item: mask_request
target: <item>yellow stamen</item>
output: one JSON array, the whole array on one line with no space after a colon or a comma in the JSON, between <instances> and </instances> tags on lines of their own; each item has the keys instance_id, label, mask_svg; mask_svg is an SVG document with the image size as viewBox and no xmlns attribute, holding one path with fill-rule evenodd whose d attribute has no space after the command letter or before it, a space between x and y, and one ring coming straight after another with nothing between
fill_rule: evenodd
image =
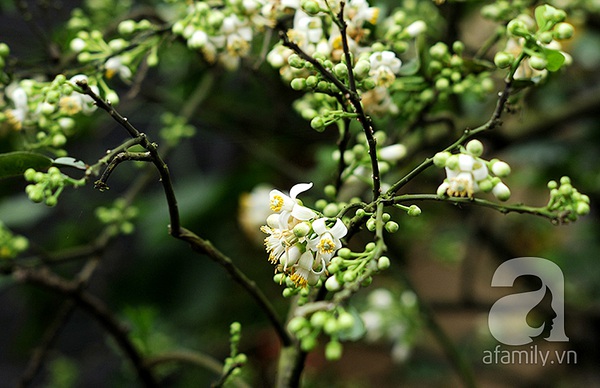
<instances>
[{"instance_id":1,"label":"yellow stamen","mask_svg":"<svg viewBox=\"0 0 600 388\"><path fill-rule=\"evenodd\" d=\"M274 195L270 202L270 207L272 211L277 212L281 211L282 208L284 203L284 199L279 195Z\"/></svg>"},{"instance_id":2,"label":"yellow stamen","mask_svg":"<svg viewBox=\"0 0 600 388\"><path fill-rule=\"evenodd\" d=\"M318 247L319 252L327 254L330 254L334 252L335 246L334 242L330 239L326 238L322 238L319 242Z\"/></svg>"}]
</instances>

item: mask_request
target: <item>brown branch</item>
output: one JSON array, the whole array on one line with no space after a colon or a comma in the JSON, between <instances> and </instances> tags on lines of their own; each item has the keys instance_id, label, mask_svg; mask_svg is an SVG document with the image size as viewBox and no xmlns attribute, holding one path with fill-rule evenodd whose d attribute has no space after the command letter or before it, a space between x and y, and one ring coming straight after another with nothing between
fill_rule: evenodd
<instances>
[{"instance_id":1,"label":"brown branch","mask_svg":"<svg viewBox=\"0 0 600 388\"><path fill-rule=\"evenodd\" d=\"M158 387L159 385L149 368L144 364L142 356L135 347L128 337L128 331L126 327L122 325L104 303L103 301L81 288L80 282L70 282L63 279L51 272L47 268L35 269L30 269L16 268L13 274L16 280L20 282L29 283L44 287L69 297L76 305L86 312L100 324L115 340L118 345L127 357L136 371L141 382L147 387Z\"/></svg>"}]
</instances>

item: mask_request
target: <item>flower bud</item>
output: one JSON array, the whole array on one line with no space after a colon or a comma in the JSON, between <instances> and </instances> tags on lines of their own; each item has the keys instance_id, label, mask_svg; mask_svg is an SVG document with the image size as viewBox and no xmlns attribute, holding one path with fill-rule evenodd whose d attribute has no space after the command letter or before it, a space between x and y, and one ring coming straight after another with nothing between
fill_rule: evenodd
<instances>
[{"instance_id":1,"label":"flower bud","mask_svg":"<svg viewBox=\"0 0 600 388\"><path fill-rule=\"evenodd\" d=\"M429 54L430 52L431 57L437 60L441 60L445 54L446 55L448 52L448 48L446 44L442 42L438 42L429 49Z\"/></svg>"},{"instance_id":2,"label":"flower bud","mask_svg":"<svg viewBox=\"0 0 600 388\"><path fill-rule=\"evenodd\" d=\"M399 224L393 221L387 221L385 225L385 229L390 233L394 233L398 231L399 229Z\"/></svg>"},{"instance_id":3,"label":"flower bud","mask_svg":"<svg viewBox=\"0 0 600 388\"><path fill-rule=\"evenodd\" d=\"M494 62L497 67L501 69L507 68L511 66L514 60L514 56L510 53L502 51L499 51L494 57Z\"/></svg>"},{"instance_id":4,"label":"flower bud","mask_svg":"<svg viewBox=\"0 0 600 388\"><path fill-rule=\"evenodd\" d=\"M294 227L293 230L294 235L299 238L304 237L310 232L311 228L311 226L306 222L301 222Z\"/></svg>"},{"instance_id":5,"label":"flower bud","mask_svg":"<svg viewBox=\"0 0 600 388\"><path fill-rule=\"evenodd\" d=\"M495 197L501 201L505 201L509 199L511 194L510 190L509 189L504 183L500 182L493 187L492 192Z\"/></svg>"},{"instance_id":6,"label":"flower bud","mask_svg":"<svg viewBox=\"0 0 600 388\"><path fill-rule=\"evenodd\" d=\"M562 22L563 23L558 23L553 30L554 36L556 39L561 40L568 39L572 37L574 33L574 28L571 24Z\"/></svg>"},{"instance_id":7,"label":"flower bud","mask_svg":"<svg viewBox=\"0 0 600 388\"><path fill-rule=\"evenodd\" d=\"M336 340L332 340L326 344L325 351L325 356L327 360L332 361L338 360L342 357L343 348L342 344L338 341Z\"/></svg>"},{"instance_id":8,"label":"flower bud","mask_svg":"<svg viewBox=\"0 0 600 388\"><path fill-rule=\"evenodd\" d=\"M356 64L354 68L354 70L356 78L360 80L364 78L369 74L371 66L369 61L367 60L359 60Z\"/></svg>"},{"instance_id":9,"label":"flower bud","mask_svg":"<svg viewBox=\"0 0 600 388\"><path fill-rule=\"evenodd\" d=\"M524 21L517 19L513 19L508 23L507 28L508 33L514 36L523 37L524 37L530 34L530 33Z\"/></svg>"},{"instance_id":10,"label":"flower bud","mask_svg":"<svg viewBox=\"0 0 600 388\"><path fill-rule=\"evenodd\" d=\"M472 140L467 143L465 149L466 147L467 152L476 157L480 156L483 152L483 145L480 140L475 139L473 140Z\"/></svg>"},{"instance_id":11,"label":"flower bud","mask_svg":"<svg viewBox=\"0 0 600 388\"><path fill-rule=\"evenodd\" d=\"M377 261L377 269L382 270L388 269L389 268L391 264L390 259L386 256L381 256Z\"/></svg>"},{"instance_id":12,"label":"flower bud","mask_svg":"<svg viewBox=\"0 0 600 388\"><path fill-rule=\"evenodd\" d=\"M407 213L409 216L415 217L420 215L421 213L421 209L416 205L411 205L408 210Z\"/></svg>"},{"instance_id":13,"label":"flower bud","mask_svg":"<svg viewBox=\"0 0 600 388\"><path fill-rule=\"evenodd\" d=\"M349 73L347 65L344 63L337 63L333 68L333 72L335 76L341 79L345 79L347 78Z\"/></svg>"},{"instance_id":14,"label":"flower bud","mask_svg":"<svg viewBox=\"0 0 600 388\"><path fill-rule=\"evenodd\" d=\"M502 161L496 160L497 161L492 161L491 169L494 174L499 177L505 177L509 175L511 171L510 167L507 163Z\"/></svg>"},{"instance_id":15,"label":"flower bud","mask_svg":"<svg viewBox=\"0 0 600 388\"><path fill-rule=\"evenodd\" d=\"M446 165L446 163L451 154L449 152L445 151L443 152L439 152L434 155L433 160L434 165L439 168L444 168Z\"/></svg>"},{"instance_id":16,"label":"flower bud","mask_svg":"<svg viewBox=\"0 0 600 388\"><path fill-rule=\"evenodd\" d=\"M294 78L291 82L290 84L292 88L293 89L299 91L304 90L306 87L306 79L302 78Z\"/></svg>"},{"instance_id":17,"label":"flower bud","mask_svg":"<svg viewBox=\"0 0 600 388\"><path fill-rule=\"evenodd\" d=\"M534 55L530 57L529 62L530 66L534 69L539 70L543 70L546 68L547 64L547 60L543 57L539 55Z\"/></svg>"},{"instance_id":18,"label":"flower bud","mask_svg":"<svg viewBox=\"0 0 600 388\"><path fill-rule=\"evenodd\" d=\"M319 132L323 132L323 131L325 128L325 122L323 118L319 116L315 116L311 121L310 124L313 129Z\"/></svg>"},{"instance_id":19,"label":"flower bud","mask_svg":"<svg viewBox=\"0 0 600 388\"><path fill-rule=\"evenodd\" d=\"M336 277L337 276L330 276L325 282L325 286L328 291L333 292L337 291L341 289L341 286Z\"/></svg>"},{"instance_id":20,"label":"flower bud","mask_svg":"<svg viewBox=\"0 0 600 388\"><path fill-rule=\"evenodd\" d=\"M415 37L425 32L427 28L427 26L425 22L421 20L417 20L409 25L405 28L405 32L411 37Z\"/></svg>"},{"instance_id":21,"label":"flower bud","mask_svg":"<svg viewBox=\"0 0 600 388\"><path fill-rule=\"evenodd\" d=\"M590 212L590 205L584 202L578 202L576 206L576 213L581 216L586 215Z\"/></svg>"},{"instance_id":22,"label":"flower bud","mask_svg":"<svg viewBox=\"0 0 600 388\"><path fill-rule=\"evenodd\" d=\"M119 23L118 28L118 32L122 35L128 35L132 34L135 30L136 28L136 24L134 20L129 19L123 21Z\"/></svg>"},{"instance_id":23,"label":"flower bud","mask_svg":"<svg viewBox=\"0 0 600 388\"><path fill-rule=\"evenodd\" d=\"M0 57L5 58L10 54L10 50L9 46L5 43L1 42L3 43L0 43Z\"/></svg>"}]
</instances>

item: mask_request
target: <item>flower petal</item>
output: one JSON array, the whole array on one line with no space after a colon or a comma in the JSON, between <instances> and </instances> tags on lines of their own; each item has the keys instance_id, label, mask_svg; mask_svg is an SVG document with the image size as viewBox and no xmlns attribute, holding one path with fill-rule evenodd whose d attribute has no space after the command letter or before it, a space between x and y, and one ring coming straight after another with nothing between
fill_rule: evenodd
<instances>
[{"instance_id":1,"label":"flower petal","mask_svg":"<svg viewBox=\"0 0 600 388\"><path fill-rule=\"evenodd\" d=\"M330 230L331 235L337 239L339 239L345 236L347 232L347 228L343 222L338 218L335 224Z\"/></svg>"},{"instance_id":2,"label":"flower petal","mask_svg":"<svg viewBox=\"0 0 600 388\"><path fill-rule=\"evenodd\" d=\"M313 184L312 182L308 183L299 183L293 186L290 190L290 198L295 199L297 195L312 188Z\"/></svg>"},{"instance_id":3,"label":"flower petal","mask_svg":"<svg viewBox=\"0 0 600 388\"><path fill-rule=\"evenodd\" d=\"M306 221L311 219L315 217L316 213L312 210L306 207L299 205L296 204L293 208L291 212L291 215L295 218L302 221Z\"/></svg>"},{"instance_id":4,"label":"flower petal","mask_svg":"<svg viewBox=\"0 0 600 388\"><path fill-rule=\"evenodd\" d=\"M314 221L313 220L312 226L314 231L319 235L321 235L328 231L325 223L327 219L322 217Z\"/></svg>"}]
</instances>

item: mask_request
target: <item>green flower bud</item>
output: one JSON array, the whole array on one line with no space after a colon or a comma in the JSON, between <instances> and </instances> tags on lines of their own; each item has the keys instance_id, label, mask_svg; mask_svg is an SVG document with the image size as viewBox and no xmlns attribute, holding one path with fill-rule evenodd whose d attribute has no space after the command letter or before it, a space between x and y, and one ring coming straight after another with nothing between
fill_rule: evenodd
<instances>
[{"instance_id":1,"label":"green flower bud","mask_svg":"<svg viewBox=\"0 0 600 388\"><path fill-rule=\"evenodd\" d=\"M496 159L491 161L491 169L494 174L499 177L505 177L509 175L511 171L511 169L509 165L505 162Z\"/></svg>"},{"instance_id":2,"label":"green flower bud","mask_svg":"<svg viewBox=\"0 0 600 388\"><path fill-rule=\"evenodd\" d=\"M300 316L297 316L292 318L289 322L287 326L289 330L293 333L297 333L307 326L309 324L308 320L304 317Z\"/></svg>"},{"instance_id":3,"label":"green flower bud","mask_svg":"<svg viewBox=\"0 0 600 388\"><path fill-rule=\"evenodd\" d=\"M367 76L370 70L370 63L368 60L360 59L356 64L354 68L355 77L359 80L361 80Z\"/></svg>"},{"instance_id":4,"label":"green flower bud","mask_svg":"<svg viewBox=\"0 0 600 388\"><path fill-rule=\"evenodd\" d=\"M450 156L451 155L449 152L445 151L443 152L439 152L434 155L433 160L434 165L439 168L444 168L446 165L447 160Z\"/></svg>"},{"instance_id":5,"label":"green flower bud","mask_svg":"<svg viewBox=\"0 0 600 388\"><path fill-rule=\"evenodd\" d=\"M590 212L590 207L588 203L582 202L578 202L576 206L576 213L581 216L586 215Z\"/></svg>"},{"instance_id":6,"label":"green flower bud","mask_svg":"<svg viewBox=\"0 0 600 388\"><path fill-rule=\"evenodd\" d=\"M344 247L340 249L339 249L337 253L338 256L343 259L349 259L352 257L352 253L350 249L348 248ZM335 258L331 260L333 261L332 262L336 259Z\"/></svg>"},{"instance_id":7,"label":"green flower bud","mask_svg":"<svg viewBox=\"0 0 600 388\"><path fill-rule=\"evenodd\" d=\"M411 216L415 217L420 215L421 213L421 209L416 205L411 205L408 210L407 213L410 217Z\"/></svg>"},{"instance_id":8,"label":"green flower bud","mask_svg":"<svg viewBox=\"0 0 600 388\"><path fill-rule=\"evenodd\" d=\"M310 322L313 327L322 327L325 323L329 316L328 312L322 311L318 311L311 315Z\"/></svg>"},{"instance_id":9,"label":"green flower bud","mask_svg":"<svg viewBox=\"0 0 600 388\"><path fill-rule=\"evenodd\" d=\"M562 22L563 23L558 23L555 27L553 31L554 34L553 34L556 39L561 40L568 39L572 37L574 33L574 28L571 24Z\"/></svg>"},{"instance_id":10,"label":"green flower bud","mask_svg":"<svg viewBox=\"0 0 600 388\"><path fill-rule=\"evenodd\" d=\"M295 54L291 54L288 58L288 63L291 67L299 69L303 68L304 64L304 62L300 57L300 56L294 53Z\"/></svg>"},{"instance_id":11,"label":"green flower bud","mask_svg":"<svg viewBox=\"0 0 600 388\"><path fill-rule=\"evenodd\" d=\"M544 44L549 44L554 38L553 33L549 31L545 31L539 35L539 41Z\"/></svg>"},{"instance_id":12,"label":"green flower bud","mask_svg":"<svg viewBox=\"0 0 600 388\"><path fill-rule=\"evenodd\" d=\"M552 180L550 181L549 181L547 185L548 189L552 190L557 188L558 186L557 182L553 180Z\"/></svg>"},{"instance_id":13,"label":"green flower bud","mask_svg":"<svg viewBox=\"0 0 600 388\"><path fill-rule=\"evenodd\" d=\"M539 70L543 70L546 68L547 64L547 60L543 57L539 55L534 55L530 57L529 62L530 66L534 69Z\"/></svg>"},{"instance_id":14,"label":"green flower bud","mask_svg":"<svg viewBox=\"0 0 600 388\"><path fill-rule=\"evenodd\" d=\"M524 37L530 35L530 33L524 21L517 19L513 19L508 23L507 28L507 32L512 35L515 36L520 37Z\"/></svg>"},{"instance_id":15,"label":"green flower bud","mask_svg":"<svg viewBox=\"0 0 600 388\"><path fill-rule=\"evenodd\" d=\"M329 316L327 320L325 322L323 326L323 329L326 333L331 335L331 334L335 333L340 330L340 328L338 322L336 318L332 316Z\"/></svg>"},{"instance_id":16,"label":"green flower bud","mask_svg":"<svg viewBox=\"0 0 600 388\"><path fill-rule=\"evenodd\" d=\"M310 124L313 129L319 132L323 132L326 126L324 119L320 116L316 116L311 120Z\"/></svg>"},{"instance_id":17,"label":"green flower bud","mask_svg":"<svg viewBox=\"0 0 600 388\"><path fill-rule=\"evenodd\" d=\"M399 224L393 221L387 221L385 225L385 229L390 233L394 233L398 231L399 229Z\"/></svg>"},{"instance_id":18,"label":"green flower bud","mask_svg":"<svg viewBox=\"0 0 600 388\"><path fill-rule=\"evenodd\" d=\"M459 41L455 41L452 46L452 49L456 54L461 55L464 50L465 46L463 42Z\"/></svg>"},{"instance_id":19,"label":"green flower bud","mask_svg":"<svg viewBox=\"0 0 600 388\"><path fill-rule=\"evenodd\" d=\"M446 167L447 167L452 170L456 169L458 166L458 155L454 154L453 154L449 156L446 161Z\"/></svg>"},{"instance_id":20,"label":"green flower bud","mask_svg":"<svg viewBox=\"0 0 600 388\"><path fill-rule=\"evenodd\" d=\"M348 283L352 282L356 279L357 275L356 272L352 271L348 271L346 272L345 272L342 278L344 282L344 283Z\"/></svg>"},{"instance_id":21,"label":"green flower bud","mask_svg":"<svg viewBox=\"0 0 600 388\"><path fill-rule=\"evenodd\" d=\"M46 197L45 203L47 206L52 207L56 205L57 203L57 198L55 196L51 196L47 198Z\"/></svg>"},{"instance_id":22,"label":"green flower bud","mask_svg":"<svg viewBox=\"0 0 600 388\"><path fill-rule=\"evenodd\" d=\"M377 269L380 270L385 270L389 268L391 264L389 257L385 256L381 256L377 261Z\"/></svg>"},{"instance_id":23,"label":"green flower bud","mask_svg":"<svg viewBox=\"0 0 600 388\"><path fill-rule=\"evenodd\" d=\"M290 84L292 89L299 91L304 90L306 87L306 80L303 78L296 78L292 80Z\"/></svg>"},{"instance_id":24,"label":"green flower bud","mask_svg":"<svg viewBox=\"0 0 600 388\"><path fill-rule=\"evenodd\" d=\"M310 232L311 228L310 224L306 222L302 222L293 227L293 231L294 235L299 238L304 237Z\"/></svg>"},{"instance_id":25,"label":"green flower bud","mask_svg":"<svg viewBox=\"0 0 600 388\"><path fill-rule=\"evenodd\" d=\"M5 43L1 42L3 43L0 43L0 57L5 58L10 54L10 50L9 46Z\"/></svg>"},{"instance_id":26,"label":"green flower bud","mask_svg":"<svg viewBox=\"0 0 600 388\"><path fill-rule=\"evenodd\" d=\"M339 63L335 65L333 69L333 74L334 72L335 76L341 79L345 79L348 77L349 73L347 65L344 63Z\"/></svg>"},{"instance_id":27,"label":"green flower bud","mask_svg":"<svg viewBox=\"0 0 600 388\"><path fill-rule=\"evenodd\" d=\"M514 60L514 56L510 53L502 51L499 52L494 55L494 62L497 67L501 69L507 68L511 66Z\"/></svg>"},{"instance_id":28,"label":"green flower bud","mask_svg":"<svg viewBox=\"0 0 600 388\"><path fill-rule=\"evenodd\" d=\"M466 144L466 151L472 155L472 156L479 157L483 152L483 145L480 140L474 139L473 139Z\"/></svg>"},{"instance_id":29,"label":"green flower bud","mask_svg":"<svg viewBox=\"0 0 600 388\"><path fill-rule=\"evenodd\" d=\"M362 84L362 88L366 90L370 90L374 89L377 85L376 81L374 79L370 78L367 78L363 80Z\"/></svg>"},{"instance_id":30,"label":"green flower bud","mask_svg":"<svg viewBox=\"0 0 600 388\"><path fill-rule=\"evenodd\" d=\"M373 242L369 242L365 247L365 252L369 252L373 251L376 247L376 244Z\"/></svg>"},{"instance_id":31,"label":"green flower bud","mask_svg":"<svg viewBox=\"0 0 600 388\"><path fill-rule=\"evenodd\" d=\"M317 344L317 339L312 336L308 336L303 338L302 338L300 342L300 346L303 351L308 352L312 351L316 346Z\"/></svg>"},{"instance_id":32,"label":"green flower bud","mask_svg":"<svg viewBox=\"0 0 600 388\"><path fill-rule=\"evenodd\" d=\"M492 192L495 197L501 201L505 201L509 199L511 194L510 190L509 189L504 183L500 182L493 187Z\"/></svg>"},{"instance_id":33,"label":"green flower bud","mask_svg":"<svg viewBox=\"0 0 600 388\"><path fill-rule=\"evenodd\" d=\"M36 171L32 168L28 168L24 173L24 177L26 181L33 182L35 178Z\"/></svg>"},{"instance_id":34,"label":"green flower bud","mask_svg":"<svg viewBox=\"0 0 600 388\"><path fill-rule=\"evenodd\" d=\"M67 138L62 134L57 134L53 136L52 141L52 146L58 148L59 148L65 145L67 141Z\"/></svg>"},{"instance_id":35,"label":"green flower bud","mask_svg":"<svg viewBox=\"0 0 600 388\"><path fill-rule=\"evenodd\" d=\"M567 184L571 184L571 180L568 176L564 176L560 178L560 184L563 185Z\"/></svg>"},{"instance_id":36,"label":"green flower bud","mask_svg":"<svg viewBox=\"0 0 600 388\"><path fill-rule=\"evenodd\" d=\"M323 214L327 217L335 217L337 214L339 210L338 207L338 205L334 203L329 203L323 210Z\"/></svg>"},{"instance_id":37,"label":"green flower bud","mask_svg":"<svg viewBox=\"0 0 600 388\"><path fill-rule=\"evenodd\" d=\"M337 319L338 323L339 330L345 330L349 329L353 327L355 323L355 319L353 315L349 313L344 311L345 312L340 313Z\"/></svg>"},{"instance_id":38,"label":"green flower bud","mask_svg":"<svg viewBox=\"0 0 600 388\"><path fill-rule=\"evenodd\" d=\"M332 361L339 360L341 357L343 352L343 348L342 344L338 341L336 341L332 340L326 344L325 351L325 356L327 360Z\"/></svg>"},{"instance_id":39,"label":"green flower bud","mask_svg":"<svg viewBox=\"0 0 600 388\"><path fill-rule=\"evenodd\" d=\"M450 84L449 80L446 78L440 78L436 80L435 85L436 89L440 90L441 91L447 90L449 88Z\"/></svg>"},{"instance_id":40,"label":"green flower bud","mask_svg":"<svg viewBox=\"0 0 600 388\"><path fill-rule=\"evenodd\" d=\"M375 231L376 227L376 222L374 218L370 218L366 223L367 230L371 231L371 232Z\"/></svg>"},{"instance_id":41,"label":"green flower bud","mask_svg":"<svg viewBox=\"0 0 600 388\"><path fill-rule=\"evenodd\" d=\"M429 49L429 52L432 58L437 60L441 60L448 52L448 47L445 43L441 42L439 42L435 44Z\"/></svg>"},{"instance_id":42,"label":"green flower bud","mask_svg":"<svg viewBox=\"0 0 600 388\"><path fill-rule=\"evenodd\" d=\"M487 178L478 182L479 189L483 192L490 192L493 188L494 185L493 184L491 179Z\"/></svg>"},{"instance_id":43,"label":"green flower bud","mask_svg":"<svg viewBox=\"0 0 600 388\"><path fill-rule=\"evenodd\" d=\"M135 31L136 27L136 22L133 20L129 19L123 21L119 23L118 28L118 32L122 35L129 35L133 33Z\"/></svg>"}]
</instances>

